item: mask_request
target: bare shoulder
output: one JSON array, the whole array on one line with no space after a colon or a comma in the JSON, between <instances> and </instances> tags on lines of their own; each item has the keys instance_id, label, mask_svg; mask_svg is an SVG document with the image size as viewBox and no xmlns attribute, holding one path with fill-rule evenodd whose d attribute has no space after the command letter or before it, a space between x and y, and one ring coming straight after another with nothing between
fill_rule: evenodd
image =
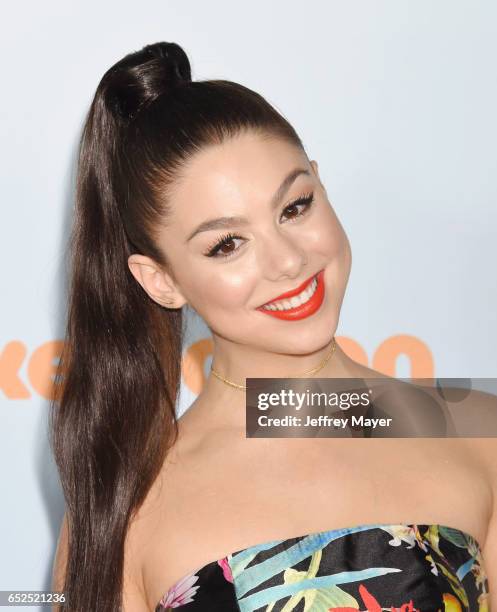
<instances>
[{"instance_id":1,"label":"bare shoulder","mask_svg":"<svg viewBox=\"0 0 497 612\"><path fill-rule=\"evenodd\" d=\"M139 523L134 520L130 523L127 531L124 548L123 571L123 579L122 600L124 612L144 612L149 609L144 584L142 568L142 534L138 526Z\"/></svg>"},{"instance_id":2,"label":"bare shoulder","mask_svg":"<svg viewBox=\"0 0 497 612\"><path fill-rule=\"evenodd\" d=\"M199 441L188 433L187 420L182 418L179 438L168 454L161 470L129 527L126 541L125 564L125 573L127 577L129 608L125 608L125 612L142 609L133 605L133 601L141 600L144 609L154 609L158 602L169 586L191 569L192 558L199 553L202 544L196 537L192 537L193 526L198 527L200 510L198 505L193 502L201 493L202 487L208 488L203 480L201 470L206 461L198 460L199 448Z\"/></svg>"},{"instance_id":3,"label":"bare shoulder","mask_svg":"<svg viewBox=\"0 0 497 612\"><path fill-rule=\"evenodd\" d=\"M449 403L449 407L460 436L472 435L473 437L461 437L461 444L464 444L468 454L480 466L489 490L488 518L485 538L481 541L483 559L489 583L491 598L489 604L492 609L497 603L497 431L497 399L494 395L477 390L473 390L458 403ZM487 433L489 437L475 437L483 433Z\"/></svg>"},{"instance_id":4,"label":"bare shoulder","mask_svg":"<svg viewBox=\"0 0 497 612\"><path fill-rule=\"evenodd\" d=\"M153 483L142 504L135 512L128 525L124 546L123 573L123 585L122 590L123 612L144 612L150 609L144 573L145 562L153 547L153 533L160 525L160 507L162 479L160 475Z\"/></svg>"},{"instance_id":5,"label":"bare shoulder","mask_svg":"<svg viewBox=\"0 0 497 612\"><path fill-rule=\"evenodd\" d=\"M143 587L137 583L134 579L127 574L125 569L123 577L123 585L122 596L123 612L147 612L150 610Z\"/></svg>"},{"instance_id":6,"label":"bare shoulder","mask_svg":"<svg viewBox=\"0 0 497 612\"><path fill-rule=\"evenodd\" d=\"M447 407L454 423L458 434L468 450L479 463L484 471L494 495L497 495L497 397L485 392L473 389L468 395L457 402L453 401L447 401Z\"/></svg>"},{"instance_id":7,"label":"bare shoulder","mask_svg":"<svg viewBox=\"0 0 497 612\"><path fill-rule=\"evenodd\" d=\"M460 447L473 458L481 469L493 491L497 492L497 397L489 393L474 389L442 389L437 390L431 389L432 394L437 394L443 403L453 423Z\"/></svg>"},{"instance_id":8,"label":"bare shoulder","mask_svg":"<svg viewBox=\"0 0 497 612\"><path fill-rule=\"evenodd\" d=\"M161 477L154 482L145 499L128 525L124 548L123 579L123 612L144 612L150 610L151 602L148 600L145 569L154 549L153 534L156 529L164 530L164 524L160 525L159 520L160 514L158 505Z\"/></svg>"},{"instance_id":9,"label":"bare shoulder","mask_svg":"<svg viewBox=\"0 0 497 612\"><path fill-rule=\"evenodd\" d=\"M450 439L450 446L453 450L453 460L461 465L468 466L472 473L470 497L474 500L479 499L485 516L482 531L487 536L492 528L492 524L497 522L497 508L495 500L497 500L497 398L491 394L476 390L432 388L428 392L441 404L452 422L454 438ZM486 536L481 543L487 541Z\"/></svg>"},{"instance_id":10,"label":"bare shoulder","mask_svg":"<svg viewBox=\"0 0 497 612\"><path fill-rule=\"evenodd\" d=\"M457 430L458 434L462 437L486 438L495 442L497 439L497 397L489 393L474 389L469 390L465 389L460 390L454 389L442 390L442 394L445 398L446 404ZM484 444L483 447L488 446Z\"/></svg>"},{"instance_id":11,"label":"bare shoulder","mask_svg":"<svg viewBox=\"0 0 497 612\"><path fill-rule=\"evenodd\" d=\"M497 482L497 396L475 389L453 389L442 385L435 387L428 384L432 379L426 379L426 386L421 378L415 385L422 387L423 393L429 396L441 409L446 418L447 430L450 438L443 445L448 461L452 460L454 464L464 465L471 475L474 489L473 493L480 499L482 508L487 517L488 526L493 508L497 509ZM376 378L380 386L385 380L394 382L395 378L354 362L353 373L371 381Z\"/></svg>"}]
</instances>

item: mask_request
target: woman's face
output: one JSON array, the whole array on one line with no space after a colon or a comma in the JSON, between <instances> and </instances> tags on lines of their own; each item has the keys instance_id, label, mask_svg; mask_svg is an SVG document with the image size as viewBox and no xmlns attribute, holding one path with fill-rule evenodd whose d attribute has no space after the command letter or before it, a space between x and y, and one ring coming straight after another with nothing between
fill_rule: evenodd
<instances>
[{"instance_id":1,"label":"woman's face","mask_svg":"<svg viewBox=\"0 0 497 612\"><path fill-rule=\"evenodd\" d=\"M309 162L303 151L279 139L269 138L250 132L204 150L193 157L175 185L170 199L171 211L167 227L161 228L160 245L170 261L175 281L168 277L177 304L188 303L205 321L215 338L279 353L305 354L321 348L335 333L351 265L350 247L345 233L332 208L319 178L316 162ZM261 306L313 279L321 270L320 283L306 307L293 312L260 310ZM315 283L303 297L303 302L310 297ZM221 221L225 216L238 219Z\"/></svg>"}]
</instances>

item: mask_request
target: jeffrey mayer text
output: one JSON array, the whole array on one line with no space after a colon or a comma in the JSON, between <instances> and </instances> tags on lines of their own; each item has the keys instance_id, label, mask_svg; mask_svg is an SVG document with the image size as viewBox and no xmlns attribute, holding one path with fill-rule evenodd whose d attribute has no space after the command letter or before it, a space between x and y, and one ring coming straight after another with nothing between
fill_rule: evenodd
<instances>
[{"instance_id":1,"label":"jeffrey mayer text","mask_svg":"<svg viewBox=\"0 0 497 612\"><path fill-rule=\"evenodd\" d=\"M344 428L348 426L355 426L375 428L378 427L386 427L390 426L393 419L391 418L367 418L361 415L357 416L353 415L350 417L342 417L338 418L321 415L318 417L312 417L308 416L304 426L331 426L337 428Z\"/></svg>"}]
</instances>

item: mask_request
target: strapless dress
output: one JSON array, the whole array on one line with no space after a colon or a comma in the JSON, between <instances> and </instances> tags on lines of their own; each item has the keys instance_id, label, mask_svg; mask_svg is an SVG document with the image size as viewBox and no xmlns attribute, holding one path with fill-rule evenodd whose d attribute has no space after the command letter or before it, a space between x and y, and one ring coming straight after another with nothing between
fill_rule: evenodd
<instances>
[{"instance_id":1,"label":"strapless dress","mask_svg":"<svg viewBox=\"0 0 497 612\"><path fill-rule=\"evenodd\" d=\"M474 537L456 528L437 524L369 524L346 528L329 530L292 538L261 543L236 551L196 569L176 582L156 605L155 612L184 608L184 612L365 612L432 612L487 611L490 607L488 581L485 571L481 548Z\"/></svg>"}]
</instances>

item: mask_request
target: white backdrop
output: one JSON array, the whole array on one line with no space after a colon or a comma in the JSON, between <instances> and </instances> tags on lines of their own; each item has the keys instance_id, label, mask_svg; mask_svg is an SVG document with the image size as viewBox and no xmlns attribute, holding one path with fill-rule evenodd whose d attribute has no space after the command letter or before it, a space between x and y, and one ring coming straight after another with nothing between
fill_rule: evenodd
<instances>
[{"instance_id":1,"label":"white backdrop","mask_svg":"<svg viewBox=\"0 0 497 612\"><path fill-rule=\"evenodd\" d=\"M218 1L64 2L28 2L3 7L1 25L2 89L0 126L2 299L1 304L0 421L1 433L0 460L3 489L0 528L0 590L47 589L64 504L46 437L47 390L50 379L47 357L62 339L65 302L65 264L63 252L71 223L75 153L83 119L101 75L124 54L161 40L178 42L190 56L194 79L219 78L233 79L260 92L291 121L303 139L310 158L317 160L329 197L352 243L353 265L337 335L357 343L370 366L386 364L378 356L386 343L398 354L393 375L409 377L418 358L418 371L427 374L428 358L404 354L413 339L431 355L434 377L496 377L497 316L496 247L497 141L497 81L495 68L497 4L491 1L432 0L357 0L296 2L287 0L239 2ZM184 353L210 335L201 320L192 318ZM178 411L186 410L199 388L183 377Z\"/></svg>"}]
</instances>

